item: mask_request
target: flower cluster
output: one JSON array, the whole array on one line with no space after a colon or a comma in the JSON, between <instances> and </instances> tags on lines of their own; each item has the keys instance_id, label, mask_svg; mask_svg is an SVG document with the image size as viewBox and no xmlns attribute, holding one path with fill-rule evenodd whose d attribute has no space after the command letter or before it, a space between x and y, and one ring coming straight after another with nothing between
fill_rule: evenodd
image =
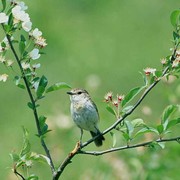
<instances>
[{"instance_id":1,"label":"flower cluster","mask_svg":"<svg viewBox=\"0 0 180 180\"><path fill-rule=\"evenodd\" d=\"M46 39L41 35L43 35L41 31L37 28L32 29L32 23L29 15L26 11L28 8L24 2L16 0L9 0L9 5L6 4L6 6L3 11L5 11L0 13L0 23L4 29L5 33L10 35L8 39L8 35L1 41L0 42L0 64L4 64L7 67L12 67L14 62L14 61L10 60L6 60L5 55L7 56L7 51L10 47L9 43L13 44L13 41L19 43L19 58L21 66L24 71L25 74L29 74L27 75L32 77L28 80L31 82L31 81L36 75L35 70L41 67L40 63L35 63L32 61L39 59L41 55L40 49L45 48L43 47L47 46ZM14 40L13 36L17 30L21 30L25 31L26 35L27 36L21 35L21 36L20 40ZM9 75L3 74L1 75L0 76L0 81L6 82L5 81L7 80L8 76Z\"/></svg>"},{"instance_id":2,"label":"flower cluster","mask_svg":"<svg viewBox=\"0 0 180 180\"><path fill-rule=\"evenodd\" d=\"M120 109L122 106L121 102L122 102L125 96L123 95L118 95L117 93L116 98L113 97L113 93L112 92L108 92L104 97L104 103L105 101L108 105L106 108L108 111L114 115L116 115L114 116L118 119L119 118L121 113Z\"/></svg>"},{"instance_id":3,"label":"flower cluster","mask_svg":"<svg viewBox=\"0 0 180 180\"><path fill-rule=\"evenodd\" d=\"M156 69L147 67L147 68L144 69L144 71L146 75L146 76L150 76L152 74L154 77L155 75Z\"/></svg>"},{"instance_id":4,"label":"flower cluster","mask_svg":"<svg viewBox=\"0 0 180 180\"><path fill-rule=\"evenodd\" d=\"M34 30L29 33L29 37L33 39L36 46L40 47L41 48L45 47L47 45L46 40L46 39L42 37L42 32L38 30L40 29L36 28Z\"/></svg>"},{"instance_id":5,"label":"flower cluster","mask_svg":"<svg viewBox=\"0 0 180 180\"><path fill-rule=\"evenodd\" d=\"M104 102L105 102L112 105L116 107L119 107L120 104L124 98L124 95L118 95L117 93L115 100L113 97L113 93L112 92L108 92L104 97Z\"/></svg>"},{"instance_id":6,"label":"flower cluster","mask_svg":"<svg viewBox=\"0 0 180 180\"><path fill-rule=\"evenodd\" d=\"M24 3L19 3L13 7L12 10L12 14L14 18L13 20L13 24L17 26L15 27L17 27L19 23L22 23L22 28L27 32L29 32L30 31L32 27L32 23L30 19L29 14L24 11L28 8L26 7Z\"/></svg>"}]
</instances>

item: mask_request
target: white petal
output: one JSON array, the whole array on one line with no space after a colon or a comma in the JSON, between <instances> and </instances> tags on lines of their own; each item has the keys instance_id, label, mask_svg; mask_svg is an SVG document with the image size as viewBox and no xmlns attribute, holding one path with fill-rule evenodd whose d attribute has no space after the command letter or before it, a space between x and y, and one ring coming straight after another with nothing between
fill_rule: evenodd
<instances>
[{"instance_id":1,"label":"white petal","mask_svg":"<svg viewBox=\"0 0 180 180\"><path fill-rule=\"evenodd\" d=\"M0 13L0 24L3 23L7 23L9 18L5 13Z\"/></svg>"},{"instance_id":2,"label":"white petal","mask_svg":"<svg viewBox=\"0 0 180 180\"><path fill-rule=\"evenodd\" d=\"M28 22L23 22L22 24L22 28L27 32L29 32L31 30L32 26L32 22L30 21L26 21Z\"/></svg>"},{"instance_id":3,"label":"white petal","mask_svg":"<svg viewBox=\"0 0 180 180\"><path fill-rule=\"evenodd\" d=\"M39 50L40 49L34 48L29 54L30 58L34 60L38 59L40 57Z\"/></svg>"}]
</instances>

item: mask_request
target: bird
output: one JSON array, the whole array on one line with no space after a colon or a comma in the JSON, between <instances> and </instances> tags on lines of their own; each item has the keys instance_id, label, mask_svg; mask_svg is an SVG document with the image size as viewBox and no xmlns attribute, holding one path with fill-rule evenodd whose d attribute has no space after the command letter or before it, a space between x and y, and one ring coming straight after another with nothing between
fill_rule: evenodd
<instances>
[{"instance_id":1,"label":"bird","mask_svg":"<svg viewBox=\"0 0 180 180\"><path fill-rule=\"evenodd\" d=\"M79 88L75 88L70 91L66 93L70 96L70 99L71 103L70 108L72 118L75 123L80 129L81 130L80 143L82 142L83 130L89 131L92 137L94 137L98 136L94 141L94 142L97 147L102 146L103 142L105 139L98 128L99 116L98 110L96 105L92 100L89 94L85 89Z\"/></svg>"}]
</instances>

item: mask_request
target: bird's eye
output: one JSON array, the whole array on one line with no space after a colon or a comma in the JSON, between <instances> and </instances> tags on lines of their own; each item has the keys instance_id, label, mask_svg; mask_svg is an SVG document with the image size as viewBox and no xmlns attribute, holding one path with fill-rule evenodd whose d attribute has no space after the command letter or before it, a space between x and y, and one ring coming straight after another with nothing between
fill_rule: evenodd
<instances>
[{"instance_id":1,"label":"bird's eye","mask_svg":"<svg viewBox=\"0 0 180 180\"><path fill-rule=\"evenodd\" d=\"M76 93L79 95L82 94L81 90L80 92Z\"/></svg>"}]
</instances>

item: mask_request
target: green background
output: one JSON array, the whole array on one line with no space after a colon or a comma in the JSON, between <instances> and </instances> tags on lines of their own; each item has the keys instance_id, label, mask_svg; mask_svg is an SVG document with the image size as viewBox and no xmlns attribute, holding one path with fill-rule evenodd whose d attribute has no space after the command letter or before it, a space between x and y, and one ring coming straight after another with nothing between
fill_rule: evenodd
<instances>
[{"instance_id":1,"label":"green background","mask_svg":"<svg viewBox=\"0 0 180 180\"><path fill-rule=\"evenodd\" d=\"M58 82L65 82L69 84L73 87L82 87L88 90L98 107L101 119L100 125L100 129L104 130L115 121L114 117L105 110L106 105L103 101L104 95L109 91L113 91L114 94L125 94L132 88L143 84L140 72L147 67L153 67L157 69L161 69L160 59L170 54L172 34L172 28L169 18L172 11L179 8L179 0L130 0L61 0L57 1L39 0L26 1L29 8L27 12L29 13L34 27L38 27L43 32L43 36L47 39L48 46L43 50L46 54L36 61L41 63L42 67L38 72L39 76L43 74L48 78L50 84ZM97 179L105 180L108 179L120 179L124 180L133 179L155 179L174 180L179 179L179 168L180 166L179 155L180 146L176 143L168 143L164 150L152 151L145 148L141 148L113 153L102 156L96 157L80 155L74 158L72 163L65 170L61 179L78 179L82 180ZM12 164L8 153L15 152L19 152L22 145L22 130L21 126L25 126L30 132L30 139L32 147L32 151L43 154L44 152L36 135L36 129L35 124L31 110L27 106L28 99L27 92L16 87L12 81L14 75L11 71L7 71L10 77L7 83L0 82L0 130L1 134L0 149L0 175L1 179L13 180L17 177L11 172ZM71 119L69 109L69 98L66 94L66 90L62 90L47 95L47 97L41 101L41 107L38 109L40 114L47 116L49 126L52 131L48 135L46 141L57 167L72 149L79 138L80 133L78 128L74 125ZM148 96L129 119L138 118L143 118L146 123L154 125L158 121L164 108L171 103L179 103L180 95L180 89L179 80L173 83L160 83ZM46 180L52 179L50 169L46 164L40 164L36 163L29 172L35 172L41 179ZM106 134L104 146L98 149L92 144L86 149L91 150L102 150L112 147L112 140L110 134ZM117 146L124 145L124 140L117 133ZM84 141L90 138L89 132L83 136ZM6 72L1 63L0 68L0 73ZM178 131L174 130L170 136L177 135ZM145 140L150 140L152 135L146 135ZM150 113L146 113L144 109L150 109ZM2 30L0 31L1 39L3 36Z\"/></svg>"}]
</instances>

